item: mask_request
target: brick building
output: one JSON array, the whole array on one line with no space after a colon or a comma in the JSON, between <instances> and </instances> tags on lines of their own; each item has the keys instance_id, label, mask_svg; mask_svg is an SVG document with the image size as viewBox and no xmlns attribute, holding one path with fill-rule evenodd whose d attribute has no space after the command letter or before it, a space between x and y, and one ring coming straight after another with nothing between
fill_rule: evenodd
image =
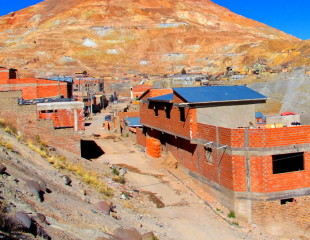
<instances>
[{"instance_id":1,"label":"brick building","mask_svg":"<svg viewBox=\"0 0 310 240\"><path fill-rule=\"evenodd\" d=\"M148 90L152 88L150 85L143 85L139 84L141 85L136 85L131 88L131 99L141 98L139 97Z\"/></svg>"},{"instance_id":2,"label":"brick building","mask_svg":"<svg viewBox=\"0 0 310 240\"><path fill-rule=\"evenodd\" d=\"M76 77L72 79L74 83L73 86L73 91L76 92L83 92L88 93L86 92L99 93L104 92L104 82L103 78L97 77Z\"/></svg>"},{"instance_id":3,"label":"brick building","mask_svg":"<svg viewBox=\"0 0 310 240\"><path fill-rule=\"evenodd\" d=\"M257 224L274 234L282 235L299 234L304 234L309 225L310 207L309 209L310 195L310 126L293 126L269 129L256 126L255 111L255 104L266 103L266 97L244 86L209 86L205 87L175 88L172 93L154 97L150 95L150 91L143 94L140 100L140 116L143 130L137 132L137 142L146 147L148 154L154 157L160 157L163 151L171 153L178 162L178 165L185 169L189 175L201 181L206 190L210 192L218 201L231 210L235 211L238 218Z\"/></svg>"},{"instance_id":4,"label":"brick building","mask_svg":"<svg viewBox=\"0 0 310 240\"><path fill-rule=\"evenodd\" d=\"M0 91L7 91L22 90L22 99L33 99L42 98L57 97L72 98L72 82L67 81L59 79L59 80L46 79L34 78L17 78L17 69L7 69L0 66Z\"/></svg>"},{"instance_id":5,"label":"brick building","mask_svg":"<svg viewBox=\"0 0 310 240\"><path fill-rule=\"evenodd\" d=\"M69 151L80 156L81 151L79 131L83 130L84 126L84 120L81 116L81 109L83 109L83 103L75 102L69 102L59 103L55 102L43 103L37 103L34 99L31 104L25 102L21 102L22 92L20 91L0 91L0 115L5 121L13 126L21 132L27 138L35 138L38 136L49 145ZM57 116L58 120L56 119L56 110L58 111Z\"/></svg>"}]
</instances>

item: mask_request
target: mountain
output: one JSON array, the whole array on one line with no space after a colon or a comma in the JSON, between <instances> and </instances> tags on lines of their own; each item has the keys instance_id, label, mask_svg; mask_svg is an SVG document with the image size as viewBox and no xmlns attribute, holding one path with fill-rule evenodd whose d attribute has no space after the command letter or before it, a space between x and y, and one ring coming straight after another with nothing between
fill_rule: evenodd
<instances>
[{"instance_id":1,"label":"mountain","mask_svg":"<svg viewBox=\"0 0 310 240\"><path fill-rule=\"evenodd\" d=\"M71 74L76 71L87 71L93 74L109 74L118 75L126 73L165 73L180 72L182 68L196 72L208 72L213 73L225 70L227 66L235 66L239 68L248 67L258 61L262 61L273 67L285 64L303 63L307 61L309 55L301 53L305 51L309 54L309 43L263 24L236 14L208 0L76 0L46 0L38 4L7 15L0 18L0 65L18 68L22 72L31 72L38 76L58 74Z\"/></svg>"}]
</instances>

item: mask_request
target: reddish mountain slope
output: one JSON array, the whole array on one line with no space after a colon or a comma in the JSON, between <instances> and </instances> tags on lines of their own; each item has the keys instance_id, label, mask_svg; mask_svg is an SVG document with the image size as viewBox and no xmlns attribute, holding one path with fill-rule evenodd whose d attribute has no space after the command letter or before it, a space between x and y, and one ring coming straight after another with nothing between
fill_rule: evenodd
<instances>
[{"instance_id":1,"label":"reddish mountain slope","mask_svg":"<svg viewBox=\"0 0 310 240\"><path fill-rule=\"evenodd\" d=\"M95 74L116 74L126 72L138 73L142 72L151 73L164 73L179 72L183 67L196 71L218 72L224 70L226 66L237 66L241 68L248 66L256 62L258 58L265 58L270 66L278 65L290 61L297 61L302 62L305 56L301 57L295 44L303 44L301 40L258 22L240 16L208 0L201 1L197 0L86 0L47 0L38 4L0 18L0 65L33 71L38 75L51 75L55 73L67 74L80 70L88 70ZM309 50L308 43L305 48Z\"/></svg>"}]
</instances>

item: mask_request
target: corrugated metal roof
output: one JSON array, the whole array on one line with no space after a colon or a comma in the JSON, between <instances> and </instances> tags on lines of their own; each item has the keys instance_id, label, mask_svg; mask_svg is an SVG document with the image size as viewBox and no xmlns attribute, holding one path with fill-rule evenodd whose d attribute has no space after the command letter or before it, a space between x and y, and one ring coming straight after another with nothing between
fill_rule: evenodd
<instances>
[{"instance_id":1,"label":"corrugated metal roof","mask_svg":"<svg viewBox=\"0 0 310 240\"><path fill-rule=\"evenodd\" d=\"M168 94L160 96L149 98L150 101L166 101L168 102L173 100L173 94L171 93L172 94Z\"/></svg>"},{"instance_id":2,"label":"corrugated metal roof","mask_svg":"<svg viewBox=\"0 0 310 240\"><path fill-rule=\"evenodd\" d=\"M258 118L263 118L263 116L262 112L255 112L255 117Z\"/></svg>"},{"instance_id":3,"label":"corrugated metal roof","mask_svg":"<svg viewBox=\"0 0 310 240\"><path fill-rule=\"evenodd\" d=\"M243 86L208 86L204 87L198 87L176 88L172 89L188 102L191 103L224 102L234 101L251 100L263 100L267 98L267 97L247 87Z\"/></svg>"},{"instance_id":4,"label":"corrugated metal roof","mask_svg":"<svg viewBox=\"0 0 310 240\"><path fill-rule=\"evenodd\" d=\"M72 83L73 82L73 78L71 77L61 76L57 76L59 77L51 77L46 79L48 80L59 81L64 82L68 82Z\"/></svg>"},{"instance_id":5,"label":"corrugated metal roof","mask_svg":"<svg viewBox=\"0 0 310 240\"><path fill-rule=\"evenodd\" d=\"M140 122L140 117L127 117L125 118L126 124L130 127L140 127L142 126Z\"/></svg>"},{"instance_id":6,"label":"corrugated metal roof","mask_svg":"<svg viewBox=\"0 0 310 240\"><path fill-rule=\"evenodd\" d=\"M59 102L70 102L77 101L77 99L75 98L59 98L55 99L51 98L43 98L39 99L21 100L23 99L19 100L19 104L24 105L30 105L40 103L49 103L54 102L52 103Z\"/></svg>"}]
</instances>

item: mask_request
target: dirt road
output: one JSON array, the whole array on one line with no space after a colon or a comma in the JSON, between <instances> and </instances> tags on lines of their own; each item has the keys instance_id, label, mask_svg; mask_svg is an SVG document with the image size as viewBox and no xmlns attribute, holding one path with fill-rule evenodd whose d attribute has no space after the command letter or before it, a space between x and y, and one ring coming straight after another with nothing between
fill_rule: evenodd
<instances>
[{"instance_id":1,"label":"dirt road","mask_svg":"<svg viewBox=\"0 0 310 240\"><path fill-rule=\"evenodd\" d=\"M130 139L125 137L117 141L103 138L94 140L106 153L94 161L99 165L110 164L116 164L125 168L129 171L126 175L126 184L141 192L146 192L149 196L150 202L140 202L134 199L130 200L134 204L133 211L129 214L123 212L122 215L138 229L152 229L160 239L194 240L199 239L217 240L221 239L225 240L244 239L277 239L270 236L262 235L258 229L246 225L242 226L231 225L221 218L227 211L222 207L192 179L181 170L179 169L170 168L163 163L163 159L154 159L149 157L129 140ZM102 128L102 122L106 113L102 113L97 115L91 120L91 124L85 132L89 134L95 132L104 135L110 133ZM216 211L214 206L218 206Z\"/></svg>"}]
</instances>

